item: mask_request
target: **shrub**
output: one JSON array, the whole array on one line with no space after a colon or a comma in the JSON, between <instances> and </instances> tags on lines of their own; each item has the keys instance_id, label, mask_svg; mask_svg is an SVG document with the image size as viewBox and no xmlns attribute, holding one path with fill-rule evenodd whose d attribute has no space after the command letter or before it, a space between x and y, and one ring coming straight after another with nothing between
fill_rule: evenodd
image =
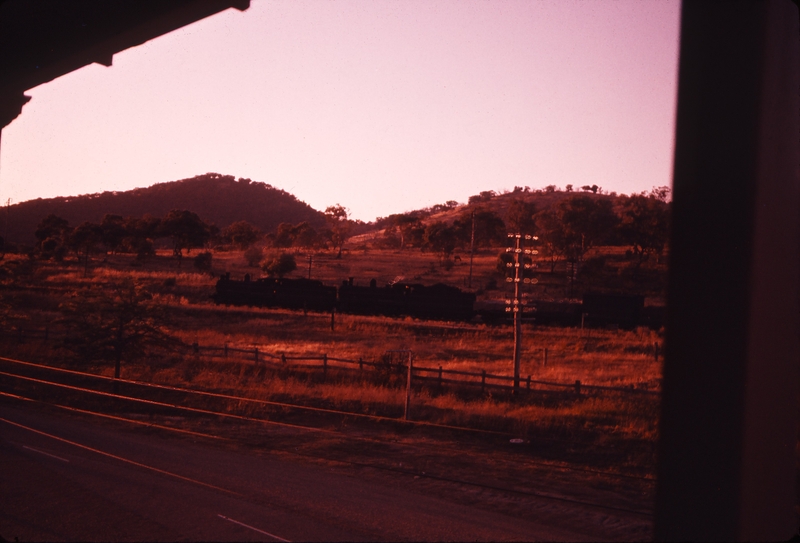
<instances>
[{"instance_id":1,"label":"shrub","mask_svg":"<svg viewBox=\"0 0 800 543\"><path fill-rule=\"evenodd\" d=\"M250 267L257 267L263 258L263 252L262 248L254 246L250 246L244 253L244 257Z\"/></svg>"},{"instance_id":2,"label":"shrub","mask_svg":"<svg viewBox=\"0 0 800 543\"><path fill-rule=\"evenodd\" d=\"M287 253L281 253L281 254L265 262L262 266L262 270L269 275L281 277L297 269L297 265L294 255Z\"/></svg>"},{"instance_id":3,"label":"shrub","mask_svg":"<svg viewBox=\"0 0 800 543\"><path fill-rule=\"evenodd\" d=\"M207 251L199 254L193 259L194 267L203 271L210 271L212 266L212 253Z\"/></svg>"}]
</instances>

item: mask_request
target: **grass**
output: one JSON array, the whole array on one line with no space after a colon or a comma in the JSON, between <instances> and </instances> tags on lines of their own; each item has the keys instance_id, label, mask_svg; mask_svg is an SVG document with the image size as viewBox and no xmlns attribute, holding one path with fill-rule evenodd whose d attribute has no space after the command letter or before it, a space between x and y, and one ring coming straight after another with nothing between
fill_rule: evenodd
<instances>
[{"instance_id":1,"label":"grass","mask_svg":"<svg viewBox=\"0 0 800 543\"><path fill-rule=\"evenodd\" d=\"M153 301L167 309L169 331L189 345L256 347L263 353L314 356L323 355L350 359L379 360L387 350L412 349L417 366L506 375L512 374L513 339L510 326L434 322L336 314L335 332L330 330L330 315L275 309L217 307L209 301L216 280L213 275L194 271L188 258L180 269L165 253L145 264L132 266L133 259L126 255L107 255L105 263L95 262L86 277L80 263L36 263L24 273L6 277L0 296L20 325L39 329L58 320L58 303L80 288L132 278L153 293ZM658 399L621 393L599 395L535 394L513 397L507 394L454 387L419 387L414 390L413 413L418 420L504 431L528 438L577 441L597 447L611 447L618 451L617 462L652 469L657 422ZM404 395L403 379L353 378L332 370L324 383L319 371L256 370L241 362L214 363L190 353L167 359L156 359L123 366L123 377L227 392L236 395L395 417L402 415ZM634 331L551 328L524 324L521 375L538 380L660 390L661 364L653 355L653 343L661 343L663 334L643 328ZM374 276L380 283L401 276L407 281L444 282L461 287L467 281L468 258L462 258L449 273L436 265L436 257L427 253L371 250L352 252L339 261L328 255L315 255L311 275L334 285L350 275L365 283ZM21 345L6 337L0 345L3 354L28 360L65 359L57 343L28 342ZM485 252L475 257L473 282L483 299L503 298L503 291L479 290L499 277L495 271L496 253ZM257 271L247 266L240 251L214 254L214 273L230 272L234 276ZM545 275L533 297L563 292L565 284L555 275ZM298 274L308 273L300 257ZM97 369L110 376L111 365ZM243 404L231 409L253 409Z\"/></svg>"}]
</instances>

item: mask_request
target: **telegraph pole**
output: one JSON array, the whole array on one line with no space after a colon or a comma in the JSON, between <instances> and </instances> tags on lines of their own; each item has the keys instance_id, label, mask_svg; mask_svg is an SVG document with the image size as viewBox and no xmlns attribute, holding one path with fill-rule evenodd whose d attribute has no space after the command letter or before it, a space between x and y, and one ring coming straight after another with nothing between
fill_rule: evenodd
<instances>
[{"instance_id":1,"label":"telegraph pole","mask_svg":"<svg viewBox=\"0 0 800 543\"><path fill-rule=\"evenodd\" d=\"M505 311L513 313L514 339L514 353L513 357L514 375L514 394L519 393L522 344L522 330L521 326L524 304L521 293L521 284L535 284L538 280L524 277L524 270L533 268L534 264L525 264L523 255L536 255L539 251L523 248L524 240L536 241L538 236L525 235L518 233L509 233L507 237L514 240L514 247L505 249L507 253L512 253L514 258L513 262L507 263L507 267L514 268L514 277L508 277L505 281L514 283L514 292L513 299L505 301L508 305Z\"/></svg>"},{"instance_id":2,"label":"telegraph pole","mask_svg":"<svg viewBox=\"0 0 800 543\"><path fill-rule=\"evenodd\" d=\"M468 288L471 288L471 283L473 271L473 262L475 239L475 212L473 209L472 214L471 236L470 253L470 262L468 284Z\"/></svg>"}]
</instances>

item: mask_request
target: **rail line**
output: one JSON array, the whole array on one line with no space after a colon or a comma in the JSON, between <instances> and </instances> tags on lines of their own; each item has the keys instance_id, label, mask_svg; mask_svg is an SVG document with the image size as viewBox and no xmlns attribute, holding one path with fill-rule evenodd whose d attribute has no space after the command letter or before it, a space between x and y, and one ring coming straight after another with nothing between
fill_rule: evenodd
<instances>
[{"instance_id":1,"label":"rail line","mask_svg":"<svg viewBox=\"0 0 800 543\"><path fill-rule=\"evenodd\" d=\"M652 518L652 511L630 509L543 493L539 492L516 489L432 474L424 472L393 467L377 464L340 459L317 454L304 453L289 449L280 449L285 453L300 457L309 458L364 468L368 468L439 481L503 492L583 506L590 507L636 515L641 517ZM234 441L229 438L213 434L191 431L122 417L114 416L103 413L71 407L8 393L0 391L0 396L25 401L33 402L74 412L140 425L217 440ZM363 440L363 438L354 438L340 432L329 431L343 436L349 439ZM598 471L591 471L598 474L617 475ZM552 466L564 469L572 469L564 466ZM123 395L119 398L132 399ZM172 406L179 409L183 406ZM258 419L250 419L254 421L261 421Z\"/></svg>"},{"instance_id":2,"label":"rail line","mask_svg":"<svg viewBox=\"0 0 800 543\"><path fill-rule=\"evenodd\" d=\"M302 409L349 416L362 417L381 421L471 431L482 433L507 436L513 434L472 429L448 425L443 425L421 421L405 421L392 418L284 403L195 390L190 388L169 386L130 380L116 380L111 377L0 357L1 360L39 369L51 370L62 373L153 388L231 400L252 402L267 405ZM237 419L244 421L288 427L296 430L314 431L341 436L351 440L358 440L384 444L385 441L362 437L357 437L341 432L300 425L296 425L264 419L195 408L116 394L15 374L0 371L0 375L4 375L42 384L70 389L76 391L124 400L197 413ZM628 479L652 482L653 478L634 475L575 467L556 463L529 460L525 459L526 464L554 469L580 472L607 477ZM150 425L169 430L191 432L171 427L133 421L139 424ZM463 451L437 445L437 450L449 450L459 453ZM60 406L67 409L94 414L94 412ZM128 421L133 419L126 419L97 413L98 415ZM418 449L425 447L415 444L403 444ZM564 441L544 438L550 441ZM208 437L208 434L197 434Z\"/></svg>"},{"instance_id":3,"label":"rail line","mask_svg":"<svg viewBox=\"0 0 800 543\"><path fill-rule=\"evenodd\" d=\"M414 426L422 426L493 435L511 436L511 433L479 429L421 421L406 420L384 416L374 415L324 408L320 408L287 403L236 396L168 385L164 385L139 381L122 379L61 368L17 360L0 356L0 360L28 366L39 369L46 369L58 372L99 379L122 384L128 384L164 390L196 394L211 397L253 403L270 406L296 409L330 414L334 414L409 425Z\"/></svg>"}]
</instances>

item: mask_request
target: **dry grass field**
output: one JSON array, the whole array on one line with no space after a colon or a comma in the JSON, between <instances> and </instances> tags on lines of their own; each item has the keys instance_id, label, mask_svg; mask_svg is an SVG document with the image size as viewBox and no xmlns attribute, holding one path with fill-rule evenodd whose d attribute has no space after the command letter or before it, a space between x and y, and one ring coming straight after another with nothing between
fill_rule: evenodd
<instances>
[{"instance_id":1,"label":"dry grass field","mask_svg":"<svg viewBox=\"0 0 800 543\"><path fill-rule=\"evenodd\" d=\"M259 269L248 267L241 251L214 253L212 273L196 271L187 257L180 267L166 252L141 265L126 254L96 258L86 274L78 262L33 262L8 254L2 264L6 272L1 292L7 328L40 329L48 325L53 331L51 341L21 341L13 334L2 337L2 354L29 360L45 360L74 365L56 339L61 317L59 305L81 289L106 287L129 278L152 294L151 302L167 312L166 331L189 345L257 349L263 354L294 356L322 356L378 362L387 350L413 350L416 366L511 375L513 344L511 326L468 323L448 323L337 314L333 332L329 314L273 309L215 306L210 298L217 278L221 273L261 275ZM516 397L502 391L457 387L418 386L413 393L415 419L511 432L528 437L542 436L616 448L623 455L622 463L650 471L654 465L658 396L632 393L524 394ZM323 381L320 370L259 368L242 359L212 359L188 349L168 356L154 357L123 366L122 377L229 392L237 395L397 417L402 414L405 380L357 376L334 371ZM662 365L654 355L654 344L662 342L661 333L644 328L631 331L545 327L525 323L521 373L524 379L621 387L658 392ZM334 285L351 276L360 285L375 277L379 284L397 279L428 284L443 282L464 288L468 279L469 259L463 254L450 271L439 266L435 255L411 251L384 251L352 245L339 261L331 253L311 255L311 277ZM479 253L474 260L472 284L481 299L503 299L505 286L496 270L497 250ZM543 274L531 296L564 300L567 289L563 274ZM298 253L296 276L308 276L308 257ZM112 376L113 366L93 365L90 370ZM485 289L498 281L500 289Z\"/></svg>"}]
</instances>

